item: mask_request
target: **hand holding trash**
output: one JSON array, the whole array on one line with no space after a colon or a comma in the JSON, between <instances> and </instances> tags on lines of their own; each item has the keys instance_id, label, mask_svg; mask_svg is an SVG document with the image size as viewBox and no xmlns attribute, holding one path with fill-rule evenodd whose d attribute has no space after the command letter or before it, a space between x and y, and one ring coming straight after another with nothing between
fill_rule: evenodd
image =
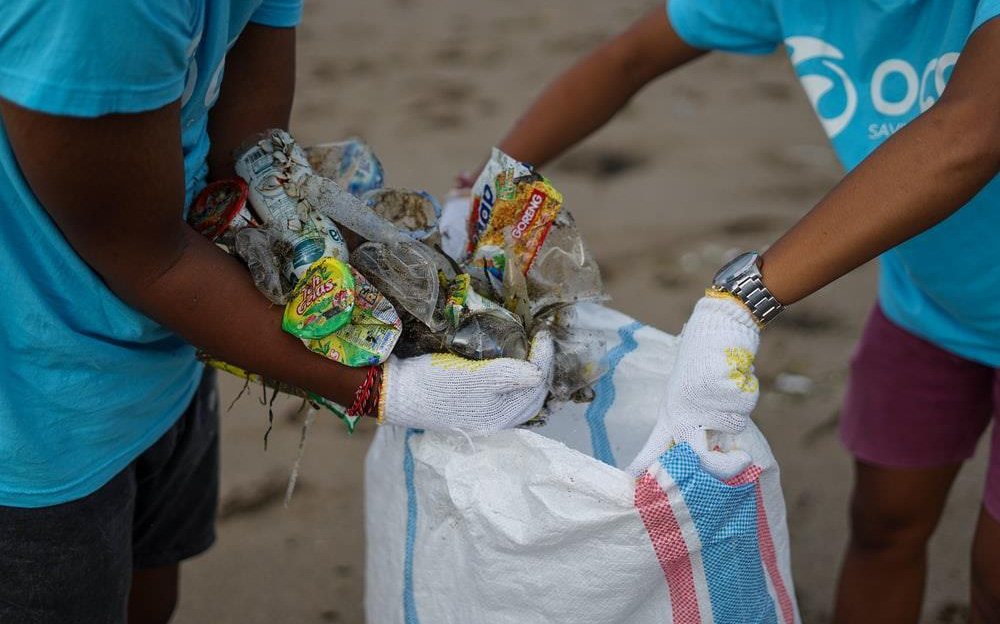
<instances>
[{"instance_id":1,"label":"hand holding trash","mask_svg":"<svg viewBox=\"0 0 1000 624\"><path fill-rule=\"evenodd\" d=\"M551 333L540 330L533 339L528 361L506 358L483 360L470 360L448 353L435 353L407 359L391 356L385 365L380 411L385 423L406 427L483 434L519 425L537 415L542 408L553 373L554 347Z\"/></svg>"},{"instance_id":2,"label":"hand holding trash","mask_svg":"<svg viewBox=\"0 0 1000 624\"><path fill-rule=\"evenodd\" d=\"M724 452L710 448L708 436L709 431L736 434L743 431L759 397L758 381L754 373L753 364L759 343L759 327L747 308L731 296L712 292L698 301L690 318L682 330L677 359L668 383L667 397L661 407L658 422L652 434L628 469L631 474L638 475L648 468L673 442L689 444L699 457L705 470L722 480L737 475L749 465L750 457L746 452L738 450Z\"/></svg>"}]
</instances>

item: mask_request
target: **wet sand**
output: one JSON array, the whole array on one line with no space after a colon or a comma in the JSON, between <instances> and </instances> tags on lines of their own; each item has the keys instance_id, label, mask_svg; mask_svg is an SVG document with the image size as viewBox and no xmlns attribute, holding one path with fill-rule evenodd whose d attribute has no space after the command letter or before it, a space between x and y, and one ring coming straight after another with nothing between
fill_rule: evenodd
<instances>
[{"instance_id":1,"label":"wet sand","mask_svg":"<svg viewBox=\"0 0 1000 624\"><path fill-rule=\"evenodd\" d=\"M717 266L731 249L759 248L774 240L839 179L841 171L782 53L753 59L713 54L642 91L613 123L545 170L564 195L600 264L615 308L675 334ZM292 131L305 144L359 135L369 141L384 163L388 185L444 192L457 172L474 167L543 84L592 46L628 24L653 4L633 0L611 3L576 0L485 2L394 0L309 0L299 39L298 89ZM363 622L362 461L374 427L367 422L350 438L333 417L320 416L311 431L297 491L288 509L283 508L284 487L295 456L303 417L294 401L278 401L269 450L262 449L268 414L256 395L242 398L224 418L222 514L215 549L185 566L178 623ZM835 437L849 354L875 297L875 265L867 266L801 303L765 333L758 363L763 392L755 418L768 437L783 470L799 602L806 623L828 622L834 580L845 539L851 462ZM931 567L924 623L960 622L967 607L967 555L980 498L985 459L982 453L961 473L931 550ZM813 381L804 395L778 391L787 374L804 375ZM223 383L224 405L236 396L242 384L230 378Z\"/></svg>"}]
</instances>

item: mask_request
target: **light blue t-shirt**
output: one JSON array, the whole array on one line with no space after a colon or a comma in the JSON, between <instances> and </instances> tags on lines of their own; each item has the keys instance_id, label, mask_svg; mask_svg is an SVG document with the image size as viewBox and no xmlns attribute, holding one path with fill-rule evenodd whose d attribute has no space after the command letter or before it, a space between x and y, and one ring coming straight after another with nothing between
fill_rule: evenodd
<instances>
[{"instance_id":1,"label":"light blue t-shirt","mask_svg":"<svg viewBox=\"0 0 1000 624\"><path fill-rule=\"evenodd\" d=\"M694 47L752 54L768 53L784 42L794 69L842 163L850 170L896 131L939 99L968 37L975 29L1000 14L1000 0L668 0L667 13L676 32ZM1000 263L996 262L996 232L1000 231L1000 177L996 178L955 214L933 228L883 254L881 258L880 302L887 316L901 326L960 356L1000 368ZM888 179L881 182L889 187L899 181Z\"/></svg>"},{"instance_id":2,"label":"light blue t-shirt","mask_svg":"<svg viewBox=\"0 0 1000 624\"><path fill-rule=\"evenodd\" d=\"M39 507L77 499L98 489L163 434L185 410L202 373L192 347L165 328L120 301L70 247L26 183L13 156L5 132L0 128L0 415L0 506ZM77 0L69 2L42 0L1 0L0 5L0 96L24 107L51 114L86 117L153 110L180 99L187 202L204 186L209 139L206 132L207 112L219 95L226 52L249 21L276 27L293 27L299 20L302 0ZM143 206L135 206L137 220Z\"/></svg>"}]
</instances>

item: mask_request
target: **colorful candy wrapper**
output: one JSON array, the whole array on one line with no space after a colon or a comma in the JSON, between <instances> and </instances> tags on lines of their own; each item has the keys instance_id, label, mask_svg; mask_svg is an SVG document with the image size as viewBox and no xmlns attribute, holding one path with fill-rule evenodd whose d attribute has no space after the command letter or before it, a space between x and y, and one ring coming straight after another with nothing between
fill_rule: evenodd
<instances>
[{"instance_id":1,"label":"colorful candy wrapper","mask_svg":"<svg viewBox=\"0 0 1000 624\"><path fill-rule=\"evenodd\" d=\"M362 140L354 138L343 141L316 145L306 149L306 155L311 166L318 174L335 182L350 193L359 197L367 192L384 186L384 177L382 165L369 146Z\"/></svg>"},{"instance_id":2,"label":"colorful candy wrapper","mask_svg":"<svg viewBox=\"0 0 1000 624\"><path fill-rule=\"evenodd\" d=\"M491 220L495 204L499 199L511 197L514 191L514 180L533 173L531 168L494 147L489 160L473 185L468 225L468 239L465 257L471 256L477 248L481 235L486 231Z\"/></svg>"},{"instance_id":3,"label":"colorful candy wrapper","mask_svg":"<svg viewBox=\"0 0 1000 624\"><path fill-rule=\"evenodd\" d=\"M391 353L402 331L402 323L395 309L389 301L371 285L365 277L351 267L355 288L355 300L350 323L330 334L321 338L302 341L309 349L330 359L352 367L376 365L385 361Z\"/></svg>"},{"instance_id":4,"label":"colorful candy wrapper","mask_svg":"<svg viewBox=\"0 0 1000 624\"><path fill-rule=\"evenodd\" d=\"M187 218L188 223L198 232L215 242L227 231L234 232L248 226L258 226L259 224L247 207L248 185L241 178L228 178L206 185L193 202Z\"/></svg>"},{"instance_id":5,"label":"colorful candy wrapper","mask_svg":"<svg viewBox=\"0 0 1000 624\"><path fill-rule=\"evenodd\" d=\"M349 266L332 257L327 257L319 260L313 264L296 286L292 298L286 306L283 317L282 326L285 331L302 339L315 339L327 336L350 322L355 303L355 282Z\"/></svg>"}]
</instances>

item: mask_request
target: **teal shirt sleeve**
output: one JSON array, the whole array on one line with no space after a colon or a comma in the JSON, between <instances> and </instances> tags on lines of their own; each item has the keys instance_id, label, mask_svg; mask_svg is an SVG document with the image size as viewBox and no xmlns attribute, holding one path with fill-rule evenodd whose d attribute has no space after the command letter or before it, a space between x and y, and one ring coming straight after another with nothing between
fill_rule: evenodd
<instances>
[{"instance_id":1,"label":"teal shirt sleeve","mask_svg":"<svg viewBox=\"0 0 1000 624\"><path fill-rule=\"evenodd\" d=\"M782 40L780 24L771 1L767 0L667 0L667 14L673 28L684 41L697 48L708 50L718 50L746 54L764 54L772 52Z\"/></svg>"},{"instance_id":2,"label":"teal shirt sleeve","mask_svg":"<svg viewBox=\"0 0 1000 624\"><path fill-rule=\"evenodd\" d=\"M272 27L294 27L300 23L303 4L303 0L264 0L260 7L254 12L250 19L251 22Z\"/></svg>"},{"instance_id":3,"label":"teal shirt sleeve","mask_svg":"<svg viewBox=\"0 0 1000 624\"><path fill-rule=\"evenodd\" d=\"M1000 0L981 0L978 5L971 30L973 32L988 21L1000 15Z\"/></svg>"},{"instance_id":4,"label":"teal shirt sleeve","mask_svg":"<svg viewBox=\"0 0 1000 624\"><path fill-rule=\"evenodd\" d=\"M179 98L184 90L188 51L194 42L190 13L185 2L153 0L76 0L64 2L45 0L1 0L0 5L0 96L27 108L51 114L90 117L111 113L129 113L155 109Z\"/></svg>"}]
</instances>

